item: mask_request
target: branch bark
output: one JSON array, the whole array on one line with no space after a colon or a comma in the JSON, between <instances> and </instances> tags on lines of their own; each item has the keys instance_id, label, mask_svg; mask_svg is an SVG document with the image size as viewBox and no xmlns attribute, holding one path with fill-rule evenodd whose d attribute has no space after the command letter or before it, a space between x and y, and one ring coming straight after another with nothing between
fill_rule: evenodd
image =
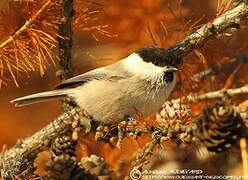
<instances>
[{"instance_id":1,"label":"branch bark","mask_svg":"<svg viewBox=\"0 0 248 180\"><path fill-rule=\"evenodd\" d=\"M51 123L33 135L19 142L13 147L7 151L0 155L0 162L1 176L6 179L9 179L19 177L21 178L26 177L29 172L33 170L33 161L36 157L37 154L50 144L51 141L67 132L71 128L71 124L73 121L73 119L80 119L84 118L84 121L91 121L91 118L85 114L81 115L82 111L78 108L74 108L69 111L62 114ZM194 97L190 102L194 102L198 100L204 100L218 98L223 97L227 91L230 96L248 94L248 85L240 88L234 89L228 89L224 92L223 90L215 91L204 94L197 96L191 96ZM158 114L163 114L164 109L162 108ZM180 102L180 98L173 101Z\"/></svg>"},{"instance_id":2,"label":"branch bark","mask_svg":"<svg viewBox=\"0 0 248 180\"><path fill-rule=\"evenodd\" d=\"M16 145L7 151L0 155L0 162L1 176L5 179L14 179L18 177L22 179L26 177L30 172L33 168L33 161L38 153L43 150L43 148L50 144L51 141L65 132L70 128L73 117L78 115L78 109L72 109L71 111L65 112L59 116L52 122L42 129L33 135L24 139L19 141ZM30 171L30 166L32 167Z\"/></svg>"},{"instance_id":3,"label":"branch bark","mask_svg":"<svg viewBox=\"0 0 248 180\"><path fill-rule=\"evenodd\" d=\"M176 59L179 59L179 57L183 57L191 52L195 49L201 47L209 40L215 38L220 35L227 30L232 28L237 29L241 28L240 27L240 22L245 18L247 18L248 14L248 2L247 0L243 0L235 7L234 8L227 11L223 14L212 21L207 23L197 30L192 33L186 37L181 41L180 41L173 46L169 48L168 47L169 57Z\"/></svg>"},{"instance_id":4,"label":"branch bark","mask_svg":"<svg viewBox=\"0 0 248 180\"><path fill-rule=\"evenodd\" d=\"M233 71L240 63L248 63L248 55L241 55L228 61L223 63L223 64L218 65L214 64L210 66L211 67L194 75L191 79L195 81L200 81L205 79L206 77L214 75L218 75L220 72L223 73L229 73Z\"/></svg>"},{"instance_id":5,"label":"branch bark","mask_svg":"<svg viewBox=\"0 0 248 180\"><path fill-rule=\"evenodd\" d=\"M76 161L76 157L75 153L76 147L77 142L73 135L76 134L75 129L79 127L73 127L79 123L72 121L72 127L67 129L62 135L54 139L49 147L53 154L52 158L46 165L46 171L48 174L47 178L54 179L61 179L59 180L68 179L83 179L87 177L87 173L80 167ZM57 74L62 81L69 78L73 76L72 61L72 50L73 40L72 42L73 35L72 28L73 6L73 0L61 0L61 14L59 28L59 38L58 42L59 50L59 65L60 67L59 74ZM69 101L65 100L62 105L64 111L67 111L68 106L70 106Z\"/></svg>"},{"instance_id":6,"label":"branch bark","mask_svg":"<svg viewBox=\"0 0 248 180\"><path fill-rule=\"evenodd\" d=\"M60 68L58 76L59 76L61 80L64 80L69 78L72 77L73 73L72 66L71 58L72 38L73 33L72 30L72 26L73 6L73 0L62 0L61 8L62 6L61 13L61 18L59 28L59 36L60 34L59 41L59 62Z\"/></svg>"},{"instance_id":7,"label":"branch bark","mask_svg":"<svg viewBox=\"0 0 248 180\"><path fill-rule=\"evenodd\" d=\"M191 94L185 97L179 98L171 101L177 103L178 103L184 99L187 99L187 102L193 103L194 102L200 101L213 99L224 98L226 96L230 96L230 97L238 95L244 95L248 94L248 85L246 85L244 86L239 88L231 89L223 89L216 91L214 91L202 94L201 95Z\"/></svg>"}]
</instances>

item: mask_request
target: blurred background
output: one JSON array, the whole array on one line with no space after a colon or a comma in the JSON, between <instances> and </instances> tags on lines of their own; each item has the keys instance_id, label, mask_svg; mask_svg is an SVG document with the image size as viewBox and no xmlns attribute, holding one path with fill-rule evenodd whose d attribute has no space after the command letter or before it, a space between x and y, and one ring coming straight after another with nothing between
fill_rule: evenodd
<instances>
[{"instance_id":1,"label":"blurred background","mask_svg":"<svg viewBox=\"0 0 248 180\"><path fill-rule=\"evenodd\" d=\"M137 48L152 44L167 47L176 43L199 26L212 20L233 5L231 0L135 0L106 0L93 1L89 0L75 0L75 4L73 44L73 65L74 75L88 71L95 68L109 64L116 61L132 52ZM9 101L15 98L37 92L53 89L59 81L56 75L57 68L55 56L55 65L49 60L42 61L45 71L41 73L39 66L35 66L31 72L17 73L15 79L20 87L16 86L9 70L1 77L5 80L0 89L0 147L8 148L15 144L17 140L31 135L46 125L61 112L60 102L52 101L19 108L14 107ZM214 77L205 82L197 83L189 81L190 76L209 67L213 64L220 64L234 57L248 53L248 35L247 26L229 36L228 32L209 42L186 57L180 75L180 82L172 97L179 97L190 92L205 92L222 88L226 80L230 74L221 73L218 77ZM242 166L238 147L227 154L223 153L217 156L212 156L201 152L198 147L178 147L174 142L167 142L164 152L158 149L158 158L154 157L154 162L165 160L164 166L198 169L202 167L206 168L206 173L219 174L242 174ZM35 12L40 8L39 3L33 2L2 0L0 4L1 19L0 30L0 40L4 40L19 27ZM120 160L130 158L137 149L146 142L147 136L137 142L131 139L126 139L120 151L104 143L96 142L93 137L82 138L78 151L79 156L95 153L101 155L112 165L116 167ZM247 81L247 64L243 65L236 76L232 87L238 87ZM45 30L46 25L43 21L52 19L56 20L55 13L47 11L33 27ZM197 103L193 108L196 114L200 112L204 103ZM48 34L56 38L56 27L49 29ZM46 46L52 50L53 57L57 53L56 48ZM235 102L244 100L239 98ZM46 161L42 158L38 161Z\"/></svg>"}]
</instances>

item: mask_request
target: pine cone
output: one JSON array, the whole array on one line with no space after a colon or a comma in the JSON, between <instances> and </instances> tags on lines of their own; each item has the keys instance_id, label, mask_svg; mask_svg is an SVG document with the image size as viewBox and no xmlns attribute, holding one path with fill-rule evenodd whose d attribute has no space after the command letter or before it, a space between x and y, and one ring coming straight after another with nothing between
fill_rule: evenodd
<instances>
[{"instance_id":1,"label":"pine cone","mask_svg":"<svg viewBox=\"0 0 248 180\"><path fill-rule=\"evenodd\" d=\"M217 102L212 106L205 108L204 111L203 115L197 118L197 125L198 127L196 131L196 135L206 146L209 151L216 152L220 152L224 151L233 146L238 139L244 135L244 127L245 129L244 123L240 115L235 110L232 106L228 105L227 105L223 102Z\"/></svg>"},{"instance_id":2,"label":"pine cone","mask_svg":"<svg viewBox=\"0 0 248 180\"><path fill-rule=\"evenodd\" d=\"M87 171L85 172L91 173L89 174L94 175L98 177L98 179L103 179L108 180L106 179L111 179L111 175L112 171L109 166L102 157L99 157L95 155L91 155L90 157L85 157L81 158L81 164L80 162L81 167Z\"/></svg>"},{"instance_id":3,"label":"pine cone","mask_svg":"<svg viewBox=\"0 0 248 180\"><path fill-rule=\"evenodd\" d=\"M94 176L88 173L76 163L76 158L74 157L69 157L71 156L67 154L63 154L53 158L53 160L48 162L46 169L47 173L48 171L49 176L43 177L44 180L69 180L67 179L74 180L85 180L90 179L94 180L98 179Z\"/></svg>"},{"instance_id":4,"label":"pine cone","mask_svg":"<svg viewBox=\"0 0 248 180\"><path fill-rule=\"evenodd\" d=\"M60 155L65 153L70 155L73 156L74 156L76 143L78 142L74 141L73 140L71 136L72 132L70 131L68 132L66 133L68 134L65 134L55 139L51 145L51 149L56 155Z\"/></svg>"},{"instance_id":5,"label":"pine cone","mask_svg":"<svg viewBox=\"0 0 248 180\"><path fill-rule=\"evenodd\" d=\"M163 105L160 111L156 116L156 120L159 125L159 126L163 128L163 134L167 134L168 139L169 138L176 137L185 142L190 142L195 138L192 136L192 132L196 129L196 123L192 122L190 109L186 104L182 104L177 102L170 101L166 101Z\"/></svg>"}]
</instances>

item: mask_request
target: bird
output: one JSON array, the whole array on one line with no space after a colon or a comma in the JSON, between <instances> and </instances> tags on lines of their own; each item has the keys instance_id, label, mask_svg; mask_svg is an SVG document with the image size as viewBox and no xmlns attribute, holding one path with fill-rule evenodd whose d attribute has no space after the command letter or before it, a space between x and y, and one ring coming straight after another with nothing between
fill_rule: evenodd
<instances>
[{"instance_id":1,"label":"bird","mask_svg":"<svg viewBox=\"0 0 248 180\"><path fill-rule=\"evenodd\" d=\"M130 117L132 118L136 117L138 112L145 118L156 113L167 99L175 87L176 81L176 72L178 69L175 63L168 59L168 51L164 48L156 46L148 46L137 49L126 57L113 64L95 69L68 79L63 81L57 85L55 89L50 91L38 93L15 99L10 102L18 106L22 106L40 102L68 97L72 98L79 107L84 110L96 121L107 124L116 123L120 122Z\"/></svg>"}]
</instances>

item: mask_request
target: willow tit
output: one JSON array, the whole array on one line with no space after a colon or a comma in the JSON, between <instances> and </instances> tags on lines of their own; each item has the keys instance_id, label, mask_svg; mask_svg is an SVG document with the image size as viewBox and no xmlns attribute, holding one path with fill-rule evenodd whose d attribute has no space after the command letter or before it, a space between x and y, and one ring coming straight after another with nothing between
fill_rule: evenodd
<instances>
[{"instance_id":1,"label":"willow tit","mask_svg":"<svg viewBox=\"0 0 248 180\"><path fill-rule=\"evenodd\" d=\"M93 70L66 80L57 86L56 90L34 94L10 101L17 106L21 106L57 98L72 97L78 106L83 109L97 121L105 123L112 123L119 122L128 117L135 117L139 113L146 117L158 111L161 106L166 100L175 86L176 82L176 76L175 72L177 69L173 63L169 62L167 58L166 49L154 46L150 46L138 49L127 57L114 64Z\"/></svg>"}]
</instances>

